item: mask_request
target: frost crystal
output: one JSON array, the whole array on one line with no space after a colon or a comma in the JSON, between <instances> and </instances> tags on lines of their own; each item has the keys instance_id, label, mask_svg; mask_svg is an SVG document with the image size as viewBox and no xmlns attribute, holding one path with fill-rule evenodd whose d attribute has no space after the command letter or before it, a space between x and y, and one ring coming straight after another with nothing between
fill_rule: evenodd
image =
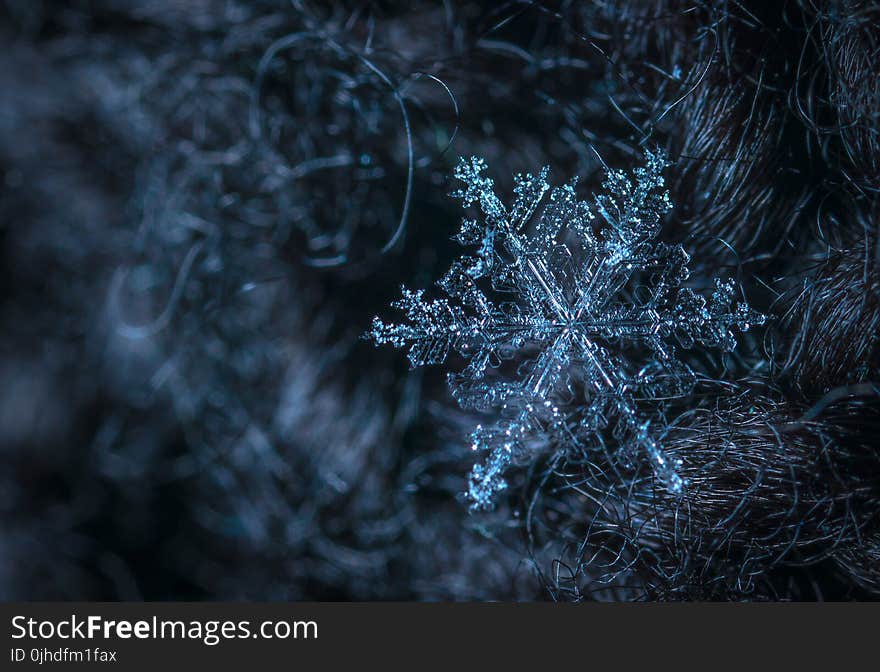
<instances>
[{"instance_id":1,"label":"frost crystal","mask_svg":"<svg viewBox=\"0 0 880 672\"><path fill-rule=\"evenodd\" d=\"M467 208L476 203L483 216L478 220L464 219L457 241L477 248L475 255L459 258L438 283L450 298L427 300L422 290L407 291L393 305L406 311L407 323L390 325L375 317L370 334L375 343L406 347L412 367L443 363L453 349L470 362L462 372L447 375L451 392L462 408L497 411L497 420L472 432L472 448L488 456L470 472L468 495L474 509L491 507L495 494L507 487L504 473L512 461L525 458L544 441L553 440L560 445L589 447L601 444L600 431L614 422L613 436L626 462L646 455L657 477L674 493L685 484L650 428L651 420L639 414L640 402L687 395L694 385L695 373L677 357L673 340L686 349L697 343L728 351L736 346L733 329L745 330L765 319L742 302L732 306L735 284L717 280L710 301L681 285L687 278L689 257L682 247L655 241L662 217L672 206L663 182L664 155L648 152L646 165L635 170L631 179L622 171L608 170L603 185L604 193L593 198L592 204L576 199L575 182L550 189L545 168L537 175L516 176L514 204L507 209L496 195L481 158L462 159L453 175L465 185L453 193ZM492 301L507 294L512 300Z\"/></svg>"}]
</instances>

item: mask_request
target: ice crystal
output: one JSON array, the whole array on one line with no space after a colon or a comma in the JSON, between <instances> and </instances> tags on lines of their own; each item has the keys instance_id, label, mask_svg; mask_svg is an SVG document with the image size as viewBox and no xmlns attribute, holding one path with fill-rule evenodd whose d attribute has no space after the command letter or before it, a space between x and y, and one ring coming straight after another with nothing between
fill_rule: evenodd
<instances>
[{"instance_id":1,"label":"ice crystal","mask_svg":"<svg viewBox=\"0 0 880 672\"><path fill-rule=\"evenodd\" d=\"M407 291L393 305L406 311L407 323L389 324L375 317L370 334L375 343L406 347L412 367L444 363L452 350L469 361L462 372L448 374L450 391L463 409L496 410L497 420L485 426L478 425L471 437L473 450L488 454L471 472L467 494L475 509L491 507L495 494L507 487L504 474L511 462L528 456L544 439L588 449L611 422L618 452L629 462L646 455L657 477L674 493L685 485L676 465L665 454L647 416L640 413L640 402L689 395L696 379L692 368L676 356L674 341L684 348L701 345L728 351L736 347L734 329L746 330L765 319L742 302L733 305L735 283L717 280L710 300L681 285L687 278L689 256L681 246L656 242L662 217L672 206L661 175L666 163L661 152L648 152L645 165L634 170L632 178L622 171L606 170L602 193L588 202L576 198L575 181L550 189L546 167L537 175L516 176L513 204L507 209L495 194L492 180L483 175L486 165L480 158L462 159L453 174L464 186L453 193L467 208L477 203L483 217L464 220L456 240L477 252L457 259L439 283L449 298L426 299L423 290ZM520 363L509 376L505 362Z\"/></svg>"}]
</instances>

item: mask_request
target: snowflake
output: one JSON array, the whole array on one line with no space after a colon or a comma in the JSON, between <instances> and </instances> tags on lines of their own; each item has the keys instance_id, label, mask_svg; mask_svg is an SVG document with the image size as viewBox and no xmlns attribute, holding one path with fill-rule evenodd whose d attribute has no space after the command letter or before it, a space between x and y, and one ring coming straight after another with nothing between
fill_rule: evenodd
<instances>
[{"instance_id":1,"label":"snowflake","mask_svg":"<svg viewBox=\"0 0 880 672\"><path fill-rule=\"evenodd\" d=\"M550 189L546 167L537 175L516 176L514 203L508 210L496 195L481 158L462 159L453 175L465 185L453 193L467 208L478 203L482 218L464 220L457 241L476 248L476 254L458 259L438 284L450 298L426 300L423 290L407 291L393 305L406 311L407 324L388 324L375 317L369 336L377 343L407 348L411 367L444 363L452 350L469 361L464 371L447 375L451 392L462 408L497 412L497 420L486 427L478 425L472 435L472 448L488 456L471 470L467 495L475 509L491 507L495 494L508 487L503 475L513 461L529 456L543 438L556 437L562 445L598 445L600 431L614 421L614 436L627 462L646 455L657 477L674 493L686 485L651 429L651 420L639 413L640 402L689 395L695 382L694 371L677 357L673 340L686 349L698 343L729 352L736 345L733 329L746 330L765 319L742 302L732 307L735 283L717 280L710 301L681 284L688 278L688 255L681 246L655 242L663 215L672 207L662 176L666 158L659 152L647 152L646 166L635 169L631 180L623 171L607 170L602 193L589 202L577 200L574 182ZM515 363L511 376L503 372ZM509 295L514 300L492 301Z\"/></svg>"}]
</instances>

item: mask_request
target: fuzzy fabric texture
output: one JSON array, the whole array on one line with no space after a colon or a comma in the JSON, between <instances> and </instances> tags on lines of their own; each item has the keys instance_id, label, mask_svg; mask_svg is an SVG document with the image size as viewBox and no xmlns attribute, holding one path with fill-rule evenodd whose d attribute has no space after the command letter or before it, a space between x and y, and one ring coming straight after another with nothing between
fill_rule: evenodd
<instances>
[{"instance_id":1,"label":"fuzzy fabric texture","mask_svg":"<svg viewBox=\"0 0 880 672\"><path fill-rule=\"evenodd\" d=\"M2 0L0 86L0 373L0 599L553 600L867 600L880 598L880 81L880 3L842 0L777 3L701 2L309 2L298 0ZM630 170L655 146L670 158L665 177L675 207L663 220L663 240L686 245L694 278L735 277L769 322L743 336L733 354L702 353L697 393L671 409L663 447L682 464L687 493L674 497L643 468L621 482L592 455L554 449L516 471L495 511L470 514L460 498L473 459L466 438L476 418L454 405L439 369L408 371L405 358L362 339L373 315L385 314L400 285L428 287L454 260L460 213L448 181L459 156L485 156L500 193L511 194L513 175L549 166L559 181L578 175L583 196L600 187L604 164Z\"/></svg>"}]
</instances>

